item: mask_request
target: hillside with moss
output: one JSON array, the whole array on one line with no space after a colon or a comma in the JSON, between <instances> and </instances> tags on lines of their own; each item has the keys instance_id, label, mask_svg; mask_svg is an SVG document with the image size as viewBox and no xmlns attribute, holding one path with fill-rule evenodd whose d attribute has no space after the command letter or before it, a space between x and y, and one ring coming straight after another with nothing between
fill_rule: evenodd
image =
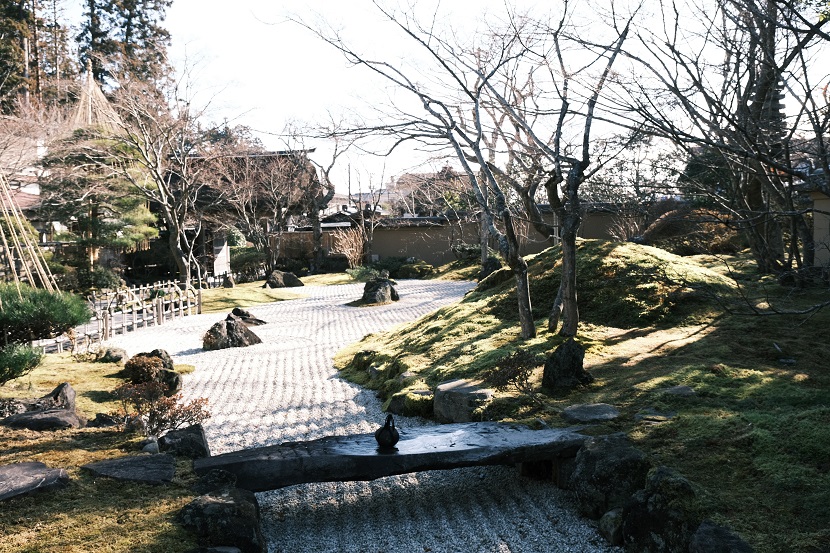
<instances>
[{"instance_id":1,"label":"hillside with moss","mask_svg":"<svg viewBox=\"0 0 830 553\"><path fill-rule=\"evenodd\" d=\"M759 553L830 551L830 532L824 514L830 495L830 381L823 347L817 347L816 340L830 324L830 308L800 316L794 312L829 300L827 285L804 289L783 288L769 278L759 278L745 257L676 256L653 247L598 241L581 241L578 253L578 283L581 324L577 341L586 349L585 366L596 379L592 384L567 392L552 393L540 387L544 360L564 339L546 331L547 316L559 283L559 253L555 247L528 259L531 278L531 290L538 337L520 341L512 275L506 269L490 276L461 301L389 332L369 336L339 353L335 360L344 377L378 391L387 399L396 393L405 395L411 413L430 416L431 405L412 391L433 390L440 382L455 378L483 379L488 370L518 350L530 352L538 362L529 380L542 404L512 388L497 393L493 401L476 415L483 420L517 420L533 425L567 426L559 414L566 406L582 403L610 403L622 413L618 420L590 427L590 433L624 432L656 462L676 468L693 482L701 507L712 520L737 530ZM747 307L792 307L793 314L746 316L725 312L724 305L742 306L738 311L748 313ZM691 397L676 397L663 391L672 386L690 386L696 393ZM653 412L670 415L654 421Z\"/></svg>"}]
</instances>

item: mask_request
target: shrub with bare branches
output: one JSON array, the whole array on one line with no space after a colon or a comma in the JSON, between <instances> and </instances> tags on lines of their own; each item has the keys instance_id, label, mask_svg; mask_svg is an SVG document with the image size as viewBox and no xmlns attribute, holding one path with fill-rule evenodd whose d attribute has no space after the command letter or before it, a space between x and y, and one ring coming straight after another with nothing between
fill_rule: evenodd
<instances>
[{"instance_id":1,"label":"shrub with bare branches","mask_svg":"<svg viewBox=\"0 0 830 553\"><path fill-rule=\"evenodd\" d=\"M345 255L348 262L349 268L353 269L361 265L365 240L364 231L360 228L356 227L347 229L340 229L334 232L333 237L334 253L339 253Z\"/></svg>"}]
</instances>

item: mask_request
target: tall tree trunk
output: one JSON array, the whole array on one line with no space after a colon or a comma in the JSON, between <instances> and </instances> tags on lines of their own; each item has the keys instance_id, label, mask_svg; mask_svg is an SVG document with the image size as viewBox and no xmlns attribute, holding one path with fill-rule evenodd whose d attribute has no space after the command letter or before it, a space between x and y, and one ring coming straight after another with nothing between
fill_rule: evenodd
<instances>
[{"instance_id":1,"label":"tall tree trunk","mask_svg":"<svg viewBox=\"0 0 830 553\"><path fill-rule=\"evenodd\" d=\"M521 338L526 340L536 337L536 327L532 312L529 281L527 263L519 253L518 241L513 228L512 217L506 208L501 216L505 227L505 234L501 237L500 246L502 255L514 274L516 283L517 303L518 307Z\"/></svg>"},{"instance_id":2,"label":"tall tree trunk","mask_svg":"<svg viewBox=\"0 0 830 553\"><path fill-rule=\"evenodd\" d=\"M576 277L576 238L578 229L582 219L580 203L578 193L578 187L583 179L581 163L576 163L568 173L566 189L566 200L557 211L561 221L562 269L560 284L548 322L549 331L554 332L561 321L560 336L575 336L578 328L579 316Z\"/></svg>"}]
</instances>

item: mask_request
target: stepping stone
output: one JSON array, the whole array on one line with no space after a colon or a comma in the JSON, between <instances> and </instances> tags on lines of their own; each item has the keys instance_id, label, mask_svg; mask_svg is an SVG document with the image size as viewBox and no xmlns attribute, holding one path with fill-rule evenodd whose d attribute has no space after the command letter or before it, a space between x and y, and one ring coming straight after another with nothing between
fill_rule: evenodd
<instances>
[{"instance_id":1,"label":"stepping stone","mask_svg":"<svg viewBox=\"0 0 830 553\"><path fill-rule=\"evenodd\" d=\"M661 412L651 408L647 408L634 415L635 421L650 424L662 423L671 420L677 416L677 412Z\"/></svg>"},{"instance_id":2,"label":"stepping stone","mask_svg":"<svg viewBox=\"0 0 830 553\"><path fill-rule=\"evenodd\" d=\"M602 422L614 420L620 416L619 410L609 404L601 403L596 404L581 404L569 406L563 410L562 417L567 421L573 423L583 423Z\"/></svg>"},{"instance_id":3,"label":"stepping stone","mask_svg":"<svg viewBox=\"0 0 830 553\"><path fill-rule=\"evenodd\" d=\"M167 454L159 454L155 455L140 455L102 461L85 465L80 467L98 476L103 476L124 481L132 481L158 485L171 482L175 472L175 458Z\"/></svg>"},{"instance_id":4,"label":"stepping stone","mask_svg":"<svg viewBox=\"0 0 830 553\"><path fill-rule=\"evenodd\" d=\"M455 379L438 385L434 394L434 414L438 422L445 423L464 423L473 421L473 411L489 402L493 396L493 390L481 388L473 382L465 379Z\"/></svg>"},{"instance_id":5,"label":"stepping stone","mask_svg":"<svg viewBox=\"0 0 830 553\"><path fill-rule=\"evenodd\" d=\"M691 397L696 396L696 391L692 388L688 386L674 386L658 390L664 394L671 395L681 397Z\"/></svg>"},{"instance_id":6,"label":"stepping stone","mask_svg":"<svg viewBox=\"0 0 830 553\"><path fill-rule=\"evenodd\" d=\"M38 462L25 462L10 465L0 466L0 501L13 497L38 491L61 487L65 486L70 481L67 472L63 469L50 469L45 464Z\"/></svg>"}]
</instances>

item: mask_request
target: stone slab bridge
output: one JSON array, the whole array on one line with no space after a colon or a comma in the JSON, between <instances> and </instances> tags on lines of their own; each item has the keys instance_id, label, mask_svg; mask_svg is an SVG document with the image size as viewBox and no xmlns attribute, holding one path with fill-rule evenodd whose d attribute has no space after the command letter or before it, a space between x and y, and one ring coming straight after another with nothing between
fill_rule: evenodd
<instances>
[{"instance_id":1,"label":"stone slab bridge","mask_svg":"<svg viewBox=\"0 0 830 553\"><path fill-rule=\"evenodd\" d=\"M578 428L532 430L523 425L488 422L410 428L400 431L400 440L393 449L380 450L373 434L330 436L304 442L287 442L277 445L242 450L194 460L195 473L202 476L215 469L225 470L237 476L237 487L257 492L271 490L302 483L344 481L366 481L388 476L430 470L438 470L485 465L508 465L556 461L574 456L587 437L576 432Z\"/></svg>"}]
</instances>

